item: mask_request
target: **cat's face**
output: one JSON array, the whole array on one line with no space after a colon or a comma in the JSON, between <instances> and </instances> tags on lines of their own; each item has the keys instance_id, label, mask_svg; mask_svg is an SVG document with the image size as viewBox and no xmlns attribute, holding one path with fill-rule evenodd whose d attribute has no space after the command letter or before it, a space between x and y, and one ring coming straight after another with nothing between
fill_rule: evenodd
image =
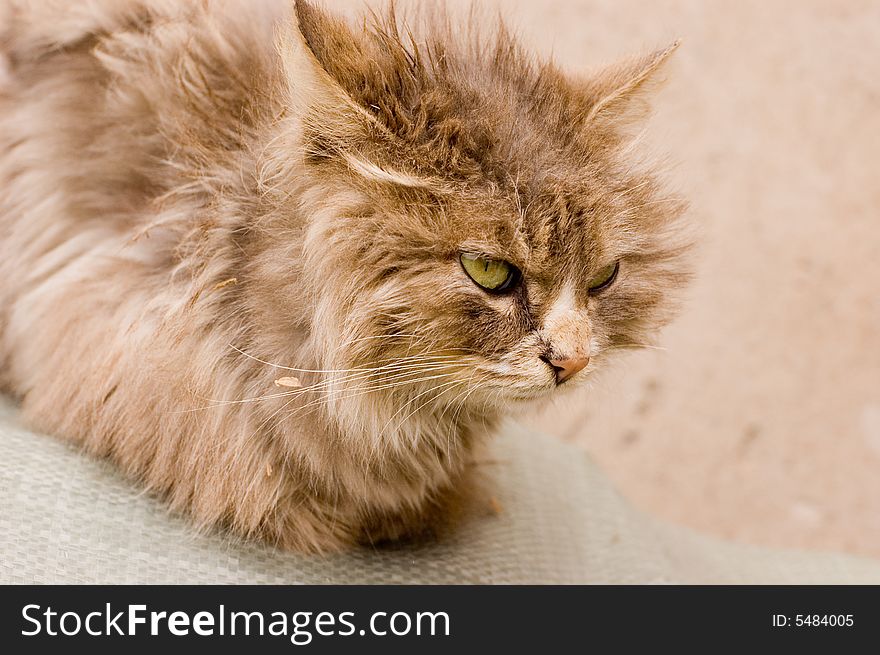
<instances>
[{"instance_id":1,"label":"cat's face","mask_svg":"<svg viewBox=\"0 0 880 655\"><path fill-rule=\"evenodd\" d=\"M450 46L450 33L439 34L415 57L386 25L386 38L354 34L300 2L305 56L315 59L309 86L328 85L299 120L313 184L310 197L314 207L306 241L306 273L321 290L315 305L315 333L327 367L336 370L376 369L389 392L422 393L427 401L500 403L538 398L582 384L613 350L644 345L667 317L671 292L683 282L682 247L668 235L683 206L677 199L662 195L654 177L632 166L622 152L628 142L621 126L640 87L669 52L635 61L587 82L571 83L551 65L533 66L502 33L481 59Z\"/></svg>"}]
</instances>

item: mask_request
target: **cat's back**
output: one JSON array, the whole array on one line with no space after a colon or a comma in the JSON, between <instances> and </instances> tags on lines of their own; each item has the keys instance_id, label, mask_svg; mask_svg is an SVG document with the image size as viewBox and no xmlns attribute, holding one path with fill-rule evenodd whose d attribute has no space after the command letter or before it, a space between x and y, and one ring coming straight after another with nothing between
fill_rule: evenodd
<instances>
[{"instance_id":1,"label":"cat's back","mask_svg":"<svg viewBox=\"0 0 880 655\"><path fill-rule=\"evenodd\" d=\"M283 12L278 1L98 0L76 4L61 0L0 0L0 388L16 391L12 360L30 361L22 349L34 345L36 356L57 347L59 334L49 338L43 318L55 324L75 322L84 304L94 310L108 298L145 296L149 275L155 285L174 265L175 233L160 234L151 227L169 218L186 227L212 199L204 180L212 180L211 165L224 170L245 144L230 141L229 135L242 135L255 98L264 100L275 60L273 30ZM262 111L276 111L264 101Z\"/></svg>"},{"instance_id":2,"label":"cat's back","mask_svg":"<svg viewBox=\"0 0 880 655\"><path fill-rule=\"evenodd\" d=\"M53 205L64 196L64 216L76 221L136 214L146 202L178 184L181 177L166 166L187 148L227 130L231 106L244 102L273 54L273 28L283 13L279 1L218 0L196 4L185 0L99 0L86 3L70 3L58 0L0 0L0 186L3 190L3 219L7 224L10 213L49 217L52 211L27 211L37 205Z\"/></svg>"},{"instance_id":3,"label":"cat's back","mask_svg":"<svg viewBox=\"0 0 880 655\"><path fill-rule=\"evenodd\" d=\"M185 190L194 188L193 176L210 165L208 143L234 150L220 135L241 132L231 125L255 93L254 85L265 79L274 53L272 32L283 11L281 2L233 0L193 3L186 0L100 0L75 4L60 0L0 0L0 279L0 307L9 305L13 293L42 284L76 258L114 251L155 221L164 210L186 216L200 200ZM173 195L186 198L174 207Z\"/></svg>"}]
</instances>

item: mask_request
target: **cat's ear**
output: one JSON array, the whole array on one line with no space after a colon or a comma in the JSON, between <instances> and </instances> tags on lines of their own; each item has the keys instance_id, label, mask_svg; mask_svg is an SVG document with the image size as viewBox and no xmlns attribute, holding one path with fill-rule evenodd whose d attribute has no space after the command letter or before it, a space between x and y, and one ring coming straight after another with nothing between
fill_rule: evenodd
<instances>
[{"instance_id":1,"label":"cat's ear","mask_svg":"<svg viewBox=\"0 0 880 655\"><path fill-rule=\"evenodd\" d=\"M395 133L363 105L363 97L359 103L346 89L363 89L368 80L367 69L377 55L375 47L363 33L354 33L344 20L323 11L305 0L295 0L292 31L280 46L288 85L288 107L302 128L299 132L305 140L313 139L308 149L316 159L331 158L344 162L352 173L373 182L411 187L429 187L432 182L406 172L381 165L370 159L368 143L388 143L396 140Z\"/></svg>"},{"instance_id":2,"label":"cat's ear","mask_svg":"<svg viewBox=\"0 0 880 655\"><path fill-rule=\"evenodd\" d=\"M306 122L318 125L327 136L334 135L344 139L376 120L351 98L338 78L346 63L358 61L363 55L363 44L344 21L323 11L305 0L295 0L291 30L281 44L282 57L289 90L288 103L292 112Z\"/></svg>"},{"instance_id":3,"label":"cat's ear","mask_svg":"<svg viewBox=\"0 0 880 655\"><path fill-rule=\"evenodd\" d=\"M584 124L587 128L624 126L640 119L648 108L644 98L661 79L663 67L682 42L679 38L667 47L655 51L647 55L626 60L606 68L586 82L583 89L587 103L587 107Z\"/></svg>"}]
</instances>

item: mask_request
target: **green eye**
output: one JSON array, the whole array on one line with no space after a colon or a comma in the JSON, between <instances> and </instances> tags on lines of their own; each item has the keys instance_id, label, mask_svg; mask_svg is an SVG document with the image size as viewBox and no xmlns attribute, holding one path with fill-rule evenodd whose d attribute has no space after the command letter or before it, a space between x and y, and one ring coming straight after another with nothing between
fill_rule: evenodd
<instances>
[{"instance_id":1,"label":"green eye","mask_svg":"<svg viewBox=\"0 0 880 655\"><path fill-rule=\"evenodd\" d=\"M601 269L590 281L589 286L589 292L599 292L609 287L615 280L619 271L620 265L619 260Z\"/></svg>"},{"instance_id":2,"label":"green eye","mask_svg":"<svg viewBox=\"0 0 880 655\"><path fill-rule=\"evenodd\" d=\"M501 293L511 290L519 280L520 274L518 269L508 262L462 254L460 258L461 265L469 277L479 286L487 291L494 293Z\"/></svg>"}]
</instances>

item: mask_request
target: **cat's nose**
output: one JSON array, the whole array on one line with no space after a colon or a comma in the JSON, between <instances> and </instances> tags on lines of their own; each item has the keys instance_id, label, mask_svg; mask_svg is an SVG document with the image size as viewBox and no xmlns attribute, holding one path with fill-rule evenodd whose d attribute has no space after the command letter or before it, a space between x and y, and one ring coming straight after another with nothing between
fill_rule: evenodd
<instances>
[{"instance_id":1,"label":"cat's nose","mask_svg":"<svg viewBox=\"0 0 880 655\"><path fill-rule=\"evenodd\" d=\"M588 365L590 358L588 357L577 357L553 359L545 359L546 362L552 366L556 374L556 383L561 384L583 369Z\"/></svg>"}]
</instances>

